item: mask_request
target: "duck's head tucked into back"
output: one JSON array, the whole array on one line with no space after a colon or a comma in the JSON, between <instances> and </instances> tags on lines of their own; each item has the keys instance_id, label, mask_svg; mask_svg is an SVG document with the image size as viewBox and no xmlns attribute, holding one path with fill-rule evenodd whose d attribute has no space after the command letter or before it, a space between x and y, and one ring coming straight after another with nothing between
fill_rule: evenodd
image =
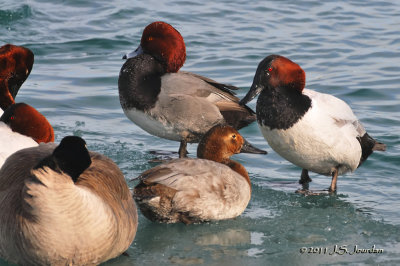
<instances>
[{"instance_id":1,"label":"duck's head tucked into back","mask_svg":"<svg viewBox=\"0 0 400 266\"><path fill-rule=\"evenodd\" d=\"M150 24L144 29L141 40L140 46L135 51L124 56L123 58L126 59L136 56L143 53L151 55L163 64L167 73L177 72L184 64L186 57L186 47L182 36L175 28L164 22L158 21Z\"/></svg>"},{"instance_id":2,"label":"duck's head tucked into back","mask_svg":"<svg viewBox=\"0 0 400 266\"><path fill-rule=\"evenodd\" d=\"M52 127L46 118L34 108L27 104L23 103L18 103L12 105L6 109L2 116L0 117L0 121L5 123L10 127L12 131L17 132L23 135L30 137L38 143L45 142L54 142L54 131Z\"/></svg>"},{"instance_id":3,"label":"duck's head tucked into back","mask_svg":"<svg viewBox=\"0 0 400 266\"><path fill-rule=\"evenodd\" d=\"M4 110L10 105L15 103L15 98L17 94L19 89L29 75L31 71L34 61L34 55L31 50L24 47L7 44L0 48L0 108Z\"/></svg>"},{"instance_id":4,"label":"duck's head tucked into back","mask_svg":"<svg viewBox=\"0 0 400 266\"><path fill-rule=\"evenodd\" d=\"M21 265L97 265L121 254L128 249L135 236L137 228L137 210L130 191L122 172L112 160L98 153L88 151L86 143L82 138L75 136L69 136L62 139L61 143L57 146L53 143L46 143L38 146L20 150L9 156L0 170L0 257L10 262Z\"/></svg>"},{"instance_id":5,"label":"duck's head tucked into back","mask_svg":"<svg viewBox=\"0 0 400 266\"><path fill-rule=\"evenodd\" d=\"M63 172L67 174L71 177L74 182L76 182L78 178L90 165L92 161L90 157L89 152L86 147L86 142L82 138L74 136L68 136L63 139L51 155L42 160L34 169L38 169L46 166L59 173Z\"/></svg>"}]
</instances>

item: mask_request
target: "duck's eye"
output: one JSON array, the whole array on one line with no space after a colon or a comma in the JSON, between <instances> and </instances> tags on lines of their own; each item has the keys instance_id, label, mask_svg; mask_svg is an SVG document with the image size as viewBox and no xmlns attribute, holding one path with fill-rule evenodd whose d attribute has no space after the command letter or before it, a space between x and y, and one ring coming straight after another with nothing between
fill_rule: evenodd
<instances>
[{"instance_id":1,"label":"duck's eye","mask_svg":"<svg viewBox=\"0 0 400 266\"><path fill-rule=\"evenodd\" d=\"M233 134L232 137L232 139L236 139L236 134Z\"/></svg>"},{"instance_id":2,"label":"duck's eye","mask_svg":"<svg viewBox=\"0 0 400 266\"><path fill-rule=\"evenodd\" d=\"M268 67L268 72L271 72L272 70L271 66L269 69Z\"/></svg>"},{"instance_id":3,"label":"duck's eye","mask_svg":"<svg viewBox=\"0 0 400 266\"><path fill-rule=\"evenodd\" d=\"M153 37L151 35L149 38L148 36L148 41L152 41L153 39Z\"/></svg>"},{"instance_id":4,"label":"duck's eye","mask_svg":"<svg viewBox=\"0 0 400 266\"><path fill-rule=\"evenodd\" d=\"M11 116L10 119L10 120L14 120L15 118L15 116Z\"/></svg>"}]
</instances>

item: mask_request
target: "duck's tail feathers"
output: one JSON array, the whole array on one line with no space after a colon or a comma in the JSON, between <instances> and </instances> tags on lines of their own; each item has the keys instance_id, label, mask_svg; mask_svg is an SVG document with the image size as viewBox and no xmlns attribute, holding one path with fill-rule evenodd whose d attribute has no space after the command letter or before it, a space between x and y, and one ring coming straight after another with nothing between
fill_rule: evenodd
<instances>
[{"instance_id":1,"label":"duck's tail feathers","mask_svg":"<svg viewBox=\"0 0 400 266\"><path fill-rule=\"evenodd\" d=\"M372 149L374 151L386 151L386 145L384 143L376 142Z\"/></svg>"},{"instance_id":2,"label":"duck's tail feathers","mask_svg":"<svg viewBox=\"0 0 400 266\"><path fill-rule=\"evenodd\" d=\"M360 143L362 151L362 153L358 167L374 152L372 151L385 151L386 149L386 145L377 141L368 135L368 133L366 133L361 137L357 138Z\"/></svg>"}]
</instances>

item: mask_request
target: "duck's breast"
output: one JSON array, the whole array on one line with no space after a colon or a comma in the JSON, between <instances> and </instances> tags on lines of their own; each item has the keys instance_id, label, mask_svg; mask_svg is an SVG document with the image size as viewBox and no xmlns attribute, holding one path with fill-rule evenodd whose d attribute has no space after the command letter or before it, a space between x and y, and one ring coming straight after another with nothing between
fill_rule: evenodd
<instances>
[{"instance_id":1,"label":"duck's breast","mask_svg":"<svg viewBox=\"0 0 400 266\"><path fill-rule=\"evenodd\" d=\"M334 167L339 166L340 173L356 170L361 156L361 147L357 138L363 130L362 126L358 121L347 104L333 96L306 91L312 99L312 106L300 120L287 130L279 130L275 129L271 130L265 126L260 126L261 131L268 143L276 152L289 161L305 169L322 174L330 175Z\"/></svg>"}]
</instances>

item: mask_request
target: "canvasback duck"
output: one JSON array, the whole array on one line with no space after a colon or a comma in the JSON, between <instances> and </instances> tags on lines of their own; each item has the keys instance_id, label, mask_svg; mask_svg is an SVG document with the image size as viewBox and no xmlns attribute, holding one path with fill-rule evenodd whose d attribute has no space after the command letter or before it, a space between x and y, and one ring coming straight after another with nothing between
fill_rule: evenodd
<instances>
[{"instance_id":1,"label":"canvasback duck","mask_svg":"<svg viewBox=\"0 0 400 266\"><path fill-rule=\"evenodd\" d=\"M139 47L134 52L123 56L127 60L123 65L120 72L118 82L120 102L126 116L137 125L150 134L163 138L180 142L179 157L186 157L186 143L197 143L210 128L218 124L228 124L238 130L255 121L255 114L250 108L238 104L239 100L232 91L239 88L222 84L208 78L188 72L178 71L184 63L186 58L186 50L183 38L179 32L169 24L158 21L150 24L144 29Z\"/></svg>"},{"instance_id":2,"label":"canvasback duck","mask_svg":"<svg viewBox=\"0 0 400 266\"><path fill-rule=\"evenodd\" d=\"M31 72L34 61L34 55L32 51L24 47L7 44L0 48L0 141L0 168L8 156L16 151L24 148L36 146L42 142L50 142L54 141L54 133L53 129L45 117L32 107L23 103L15 104L15 98L20 88Z\"/></svg>"},{"instance_id":3,"label":"canvasback duck","mask_svg":"<svg viewBox=\"0 0 400 266\"><path fill-rule=\"evenodd\" d=\"M305 89L305 73L299 65L282 56L276 55L271 55L263 59L258 66L251 88L245 97L241 100L240 104L246 104L259 94L256 107L257 120L262 133L269 144L279 155L303 169L299 183L303 184L304 192L308 193L308 184L311 180L308 174L308 170L323 175L333 176L328 192L335 192L338 175L353 171L361 165L374 150L384 151L387 147L370 137L349 106L343 101L333 96Z\"/></svg>"},{"instance_id":4,"label":"canvasback duck","mask_svg":"<svg viewBox=\"0 0 400 266\"><path fill-rule=\"evenodd\" d=\"M6 109L11 105L15 103L15 98L17 94L19 89L31 72L34 61L34 55L32 51L24 47L7 44L0 47L0 108L3 110L0 110L0 117L3 112Z\"/></svg>"},{"instance_id":5,"label":"canvasback duck","mask_svg":"<svg viewBox=\"0 0 400 266\"><path fill-rule=\"evenodd\" d=\"M136 234L138 218L136 206L124 177L117 165L110 159L98 153L90 152L86 149L85 141L79 137L69 136L62 139L61 143L57 146L53 143L40 144L39 146L20 150L9 157L0 171L0 257L12 263L26 265L91 265L98 264L118 256L128 249Z\"/></svg>"},{"instance_id":6,"label":"canvasback duck","mask_svg":"<svg viewBox=\"0 0 400 266\"><path fill-rule=\"evenodd\" d=\"M34 108L24 103L17 103L8 107L0 118L0 168L8 156L21 149L37 146L39 143L54 142L54 130L46 118Z\"/></svg>"},{"instance_id":7,"label":"canvasback duck","mask_svg":"<svg viewBox=\"0 0 400 266\"><path fill-rule=\"evenodd\" d=\"M251 195L251 183L245 167L239 163L230 159L231 155L243 152L265 154L267 153L252 146L232 127L224 125L217 125L210 129L203 137L198 146L197 159L189 158L175 159L146 171L139 176L140 182L134 189L134 197L144 216L153 221L168 223L182 222L188 224L216 220L230 219L238 216L244 211L249 202Z\"/></svg>"}]
</instances>

